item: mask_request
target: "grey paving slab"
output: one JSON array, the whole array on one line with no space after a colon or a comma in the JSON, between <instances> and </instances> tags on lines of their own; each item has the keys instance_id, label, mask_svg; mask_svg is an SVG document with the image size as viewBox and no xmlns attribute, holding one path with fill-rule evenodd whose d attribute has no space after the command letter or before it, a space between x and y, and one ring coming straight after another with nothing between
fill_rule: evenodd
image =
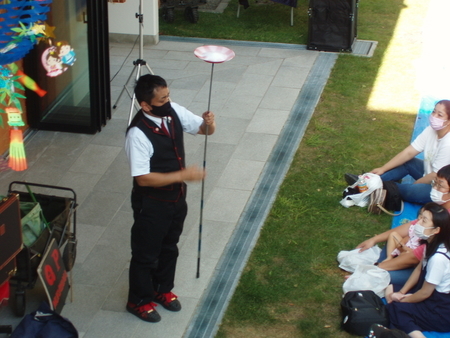
<instances>
[{"instance_id":1,"label":"grey paving slab","mask_svg":"<svg viewBox=\"0 0 450 338\"><path fill-rule=\"evenodd\" d=\"M83 224L77 221L77 238L78 242L77 246L77 250L76 265L83 264L97 242L105 230L105 227L93 225Z\"/></svg>"},{"instance_id":2,"label":"grey paving slab","mask_svg":"<svg viewBox=\"0 0 450 338\"><path fill-rule=\"evenodd\" d=\"M205 211L204 215L205 219L226 222L237 222L247 202L250 195L250 191L246 190L231 189L215 187L210 197L205 204ZM215 206L220 206L220 208L209 208L208 205Z\"/></svg>"},{"instance_id":3,"label":"grey paving slab","mask_svg":"<svg viewBox=\"0 0 450 338\"><path fill-rule=\"evenodd\" d=\"M254 117L245 131L249 132L265 134L279 135L289 115L289 111L285 111L277 109L264 109L262 108L257 110Z\"/></svg>"},{"instance_id":4,"label":"grey paving slab","mask_svg":"<svg viewBox=\"0 0 450 338\"><path fill-rule=\"evenodd\" d=\"M102 176L103 175L98 174L94 174L88 173L67 171L55 185L59 186L68 187L77 187L76 194L77 199L77 203L80 204L89 196L92 191L94 186L98 183Z\"/></svg>"},{"instance_id":5,"label":"grey paving slab","mask_svg":"<svg viewBox=\"0 0 450 338\"><path fill-rule=\"evenodd\" d=\"M309 73L310 69L307 67L299 67L281 66L278 71L272 83L273 86L294 88L301 89Z\"/></svg>"},{"instance_id":6,"label":"grey paving slab","mask_svg":"<svg viewBox=\"0 0 450 338\"><path fill-rule=\"evenodd\" d=\"M131 191L132 185L132 177L124 177L124 173L130 171L125 151L122 149L121 151L98 181L92 188L96 191L111 192L122 193L126 191Z\"/></svg>"},{"instance_id":7,"label":"grey paving slab","mask_svg":"<svg viewBox=\"0 0 450 338\"><path fill-rule=\"evenodd\" d=\"M115 146L109 146L93 144L89 144L86 148L71 167L70 170L74 172L81 172L95 174L104 174L107 169L117 156L122 148Z\"/></svg>"},{"instance_id":8,"label":"grey paving slab","mask_svg":"<svg viewBox=\"0 0 450 338\"><path fill-rule=\"evenodd\" d=\"M261 173L265 163L260 161L256 161L237 159L231 159L226 168L223 174L220 178L217 183L217 187L232 189L236 189L247 190L251 191L254 187Z\"/></svg>"},{"instance_id":9,"label":"grey paving slab","mask_svg":"<svg viewBox=\"0 0 450 338\"><path fill-rule=\"evenodd\" d=\"M268 158L273 149L277 139L277 135L273 134L255 133L249 132L244 134L241 141L237 147L232 157L232 158L248 160L261 161L265 162Z\"/></svg>"},{"instance_id":10,"label":"grey paving slab","mask_svg":"<svg viewBox=\"0 0 450 338\"><path fill-rule=\"evenodd\" d=\"M96 225L107 226L125 201L125 199L128 203L130 192L124 192L118 193L109 192L106 194L102 191L93 191L78 208L77 215L78 220L82 223Z\"/></svg>"}]
</instances>

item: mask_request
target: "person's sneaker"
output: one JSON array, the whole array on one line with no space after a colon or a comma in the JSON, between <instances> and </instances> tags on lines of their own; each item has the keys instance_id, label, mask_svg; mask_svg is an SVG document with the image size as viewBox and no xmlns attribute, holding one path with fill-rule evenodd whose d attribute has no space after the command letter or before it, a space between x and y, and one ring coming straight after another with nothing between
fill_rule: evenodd
<instances>
[{"instance_id":1,"label":"person's sneaker","mask_svg":"<svg viewBox=\"0 0 450 338\"><path fill-rule=\"evenodd\" d=\"M344 178L347 184L350 186L357 182L359 178L358 175L351 174L349 173L345 173Z\"/></svg>"},{"instance_id":2,"label":"person's sneaker","mask_svg":"<svg viewBox=\"0 0 450 338\"><path fill-rule=\"evenodd\" d=\"M154 301L162 305L167 310L176 312L181 310L181 305L179 301L177 296L171 292L165 293L160 293L156 292Z\"/></svg>"},{"instance_id":3,"label":"person's sneaker","mask_svg":"<svg viewBox=\"0 0 450 338\"><path fill-rule=\"evenodd\" d=\"M156 304L152 303L150 303L140 306L136 306L136 305L129 302L128 302L126 306L127 311L131 313L136 316L142 320L149 322L159 322L161 319L161 317L155 308Z\"/></svg>"}]
</instances>

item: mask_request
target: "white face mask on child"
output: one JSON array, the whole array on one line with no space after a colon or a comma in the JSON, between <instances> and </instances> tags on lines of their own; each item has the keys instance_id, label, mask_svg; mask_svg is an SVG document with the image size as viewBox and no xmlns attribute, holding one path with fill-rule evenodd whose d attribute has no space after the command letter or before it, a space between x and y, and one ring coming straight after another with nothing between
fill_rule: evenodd
<instances>
[{"instance_id":1,"label":"white face mask on child","mask_svg":"<svg viewBox=\"0 0 450 338\"><path fill-rule=\"evenodd\" d=\"M430 238L430 237L435 234L425 235L424 232L427 229L434 229L435 227L426 228L421 225L417 223L414 226L414 234L421 239L426 240Z\"/></svg>"},{"instance_id":2,"label":"white face mask on child","mask_svg":"<svg viewBox=\"0 0 450 338\"><path fill-rule=\"evenodd\" d=\"M432 187L430 194L430 196L431 200L437 204L442 205L447 202L450 201L450 199L448 200L443 200L443 195L447 193L443 193L433 188Z\"/></svg>"}]
</instances>

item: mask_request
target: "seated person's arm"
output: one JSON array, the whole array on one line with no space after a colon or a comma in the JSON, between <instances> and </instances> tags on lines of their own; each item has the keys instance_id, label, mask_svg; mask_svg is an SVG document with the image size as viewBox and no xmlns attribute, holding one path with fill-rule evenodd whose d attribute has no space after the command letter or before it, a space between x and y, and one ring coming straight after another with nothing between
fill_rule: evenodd
<instances>
[{"instance_id":1,"label":"seated person's arm","mask_svg":"<svg viewBox=\"0 0 450 338\"><path fill-rule=\"evenodd\" d=\"M431 181L436 179L436 173L434 172L432 172L428 174L415 181L414 184L420 183L425 184L431 184Z\"/></svg>"},{"instance_id":2,"label":"seated person's arm","mask_svg":"<svg viewBox=\"0 0 450 338\"><path fill-rule=\"evenodd\" d=\"M411 303L415 303L420 302L430 297L433 292L434 291L436 286L433 284L431 284L426 281L424 281L422 288L417 291L413 294L409 295L407 295L403 298L402 298L401 302Z\"/></svg>"},{"instance_id":3,"label":"seated person's arm","mask_svg":"<svg viewBox=\"0 0 450 338\"><path fill-rule=\"evenodd\" d=\"M374 169L370 172L376 174L381 175L388 171L401 165L410 160L420 153L420 152L415 149L412 145L410 145L407 147L395 156L389 161L385 164L382 167Z\"/></svg>"},{"instance_id":4,"label":"seated person's arm","mask_svg":"<svg viewBox=\"0 0 450 338\"><path fill-rule=\"evenodd\" d=\"M396 231L401 237L405 237L408 236L408 231L411 224L411 222L407 222L393 229L391 229L375 236L359 244L356 248L361 248L360 252L364 251L372 247L378 243L387 241L388 237L389 237L390 233Z\"/></svg>"},{"instance_id":5,"label":"seated person's arm","mask_svg":"<svg viewBox=\"0 0 450 338\"><path fill-rule=\"evenodd\" d=\"M413 250L409 249L408 251L404 251L398 256L390 260L384 261L378 264L378 268L379 267L388 271L391 271L404 269L412 267L414 267L420 262L413 252Z\"/></svg>"}]
</instances>

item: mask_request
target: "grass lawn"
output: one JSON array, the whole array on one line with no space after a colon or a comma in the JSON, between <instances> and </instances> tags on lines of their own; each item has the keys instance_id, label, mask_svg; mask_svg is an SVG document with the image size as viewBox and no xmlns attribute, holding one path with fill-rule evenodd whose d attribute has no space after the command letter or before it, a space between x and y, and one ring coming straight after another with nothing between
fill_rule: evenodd
<instances>
[{"instance_id":1,"label":"grass lawn","mask_svg":"<svg viewBox=\"0 0 450 338\"><path fill-rule=\"evenodd\" d=\"M368 214L366 210L355 207L346 210L339 203L345 184L343 177L344 172L359 173L370 170L384 163L408 144L419 104L419 96L414 84L415 78L414 62L420 55L420 32L428 2L417 0L360 0L358 15L358 39L379 41L373 58L362 58L344 54L339 57L302 141L234 295L217 336L221 338L260 337L303 337L307 338L352 337L339 329L340 318L339 307L345 273L337 268L336 256L339 251L351 249L366 238L389 228L391 220L389 216ZM266 2L258 4L252 2L245 12L242 8L240 18L236 18L237 1L233 0L223 14L201 13L198 24L190 24L179 15L174 25L161 22L161 33L171 35L305 44L307 35L307 1L299 0L299 7L295 10L294 27L289 26L290 7Z\"/></svg>"}]
</instances>

